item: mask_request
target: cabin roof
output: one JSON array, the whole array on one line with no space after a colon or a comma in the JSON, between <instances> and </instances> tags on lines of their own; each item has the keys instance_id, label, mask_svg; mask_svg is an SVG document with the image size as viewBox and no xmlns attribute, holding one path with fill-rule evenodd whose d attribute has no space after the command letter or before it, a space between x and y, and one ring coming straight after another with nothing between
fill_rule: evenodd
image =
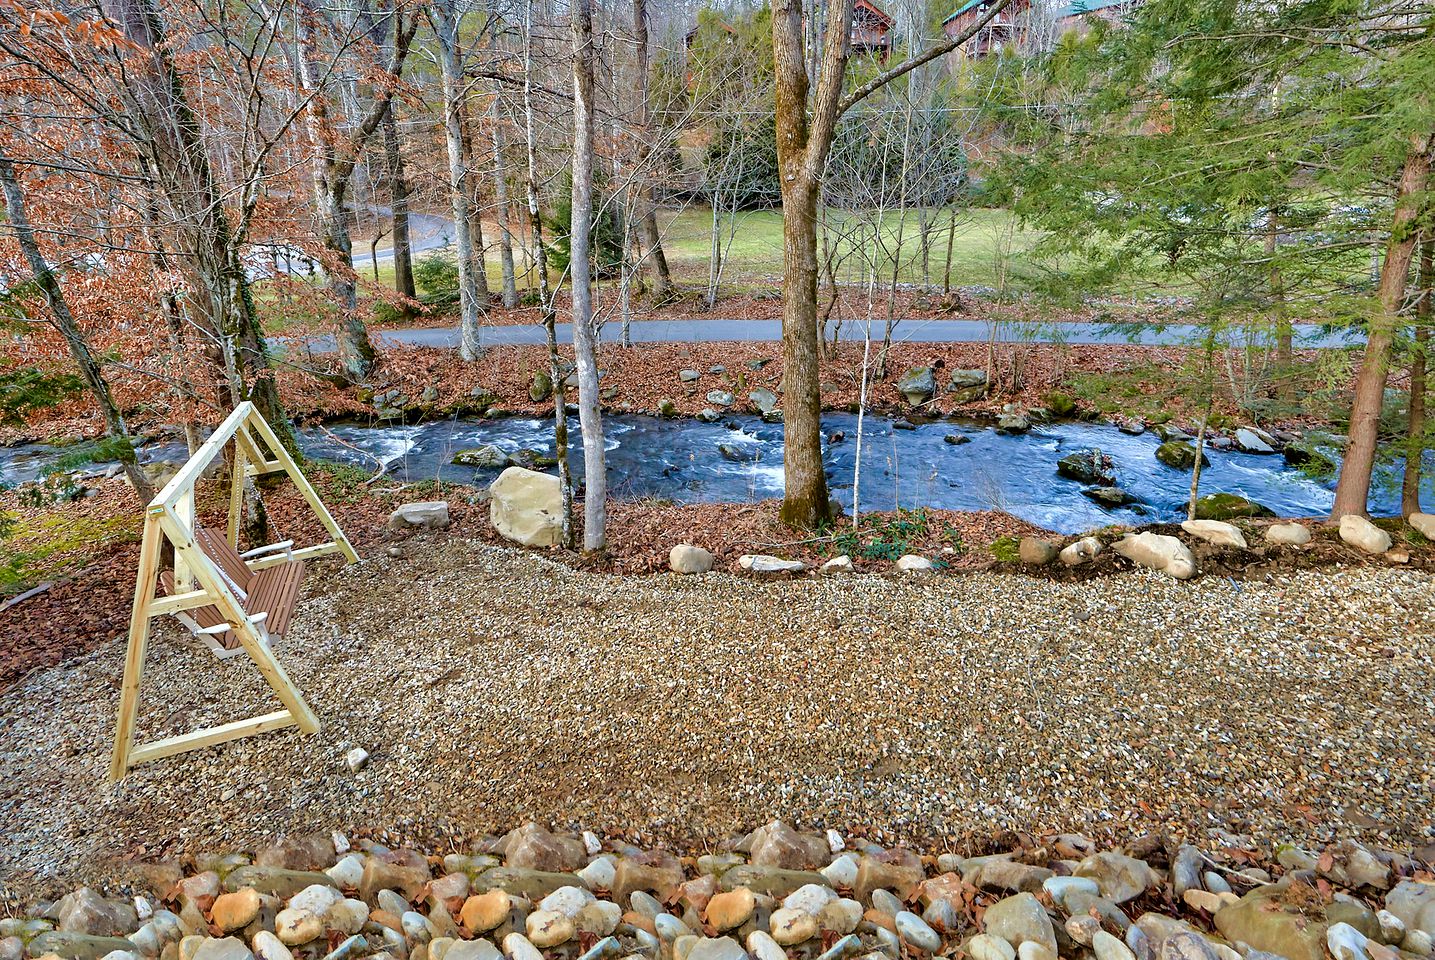
<instances>
[{"instance_id":1,"label":"cabin roof","mask_svg":"<svg viewBox=\"0 0 1435 960\"><path fill-rule=\"evenodd\" d=\"M1089 13L1127 3L1129 0L1069 0L1056 8L1055 15L1057 19ZM943 24L948 23L967 12L989 2L989 0L969 0L945 18Z\"/></svg>"},{"instance_id":2,"label":"cabin roof","mask_svg":"<svg viewBox=\"0 0 1435 960\"><path fill-rule=\"evenodd\" d=\"M853 6L855 10L865 10L875 15L882 23L884 27L890 28L894 21L892 17L871 0L854 0Z\"/></svg>"}]
</instances>

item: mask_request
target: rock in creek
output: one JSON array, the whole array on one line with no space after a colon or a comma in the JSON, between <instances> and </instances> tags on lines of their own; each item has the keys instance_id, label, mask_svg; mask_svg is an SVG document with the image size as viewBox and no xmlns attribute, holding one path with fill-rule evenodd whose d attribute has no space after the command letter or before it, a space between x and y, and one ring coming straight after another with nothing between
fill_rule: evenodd
<instances>
[{"instance_id":1,"label":"rock in creek","mask_svg":"<svg viewBox=\"0 0 1435 960\"><path fill-rule=\"evenodd\" d=\"M723 459L738 463L748 463L756 461L760 455L757 449L734 444L722 443L718 445L718 450Z\"/></svg>"},{"instance_id":2,"label":"rock in creek","mask_svg":"<svg viewBox=\"0 0 1435 960\"><path fill-rule=\"evenodd\" d=\"M1276 514L1268 508L1239 495L1227 493L1216 493L1198 498L1195 511L1196 519L1225 521L1240 518L1272 517Z\"/></svg>"},{"instance_id":3,"label":"rock in creek","mask_svg":"<svg viewBox=\"0 0 1435 960\"><path fill-rule=\"evenodd\" d=\"M1173 439L1163 442L1156 450L1156 458L1166 465L1177 469L1186 470L1192 469L1196 461L1196 448L1186 441ZM1209 460L1203 453L1200 458L1203 466L1209 465Z\"/></svg>"},{"instance_id":4,"label":"rock in creek","mask_svg":"<svg viewBox=\"0 0 1435 960\"><path fill-rule=\"evenodd\" d=\"M1080 491L1084 496L1106 509L1116 509L1124 506L1137 505L1143 502L1139 498L1116 486L1101 486L1086 488Z\"/></svg>"},{"instance_id":5,"label":"rock in creek","mask_svg":"<svg viewBox=\"0 0 1435 960\"><path fill-rule=\"evenodd\" d=\"M776 394L766 388L759 387L749 393L749 400L761 413L767 414L777 409L778 401Z\"/></svg>"},{"instance_id":6,"label":"rock in creek","mask_svg":"<svg viewBox=\"0 0 1435 960\"><path fill-rule=\"evenodd\" d=\"M1057 461L1057 473L1061 476L1086 484L1098 486L1114 486L1115 478L1112 472L1112 461L1097 447L1068 454Z\"/></svg>"},{"instance_id":7,"label":"rock in creek","mask_svg":"<svg viewBox=\"0 0 1435 960\"><path fill-rule=\"evenodd\" d=\"M1019 434L1028 432L1031 428L1031 423L1028 417L1012 405L1008 404L998 418L995 429L998 434Z\"/></svg>"},{"instance_id":8,"label":"rock in creek","mask_svg":"<svg viewBox=\"0 0 1435 960\"><path fill-rule=\"evenodd\" d=\"M478 447L461 449L453 455L452 461L454 465L471 467L481 469L497 469L507 464L507 454L492 444L486 444Z\"/></svg>"},{"instance_id":9,"label":"rock in creek","mask_svg":"<svg viewBox=\"0 0 1435 960\"><path fill-rule=\"evenodd\" d=\"M1236 430L1233 439L1236 447L1243 452L1258 454L1271 454L1275 452L1276 440L1268 433L1256 427L1244 427Z\"/></svg>"},{"instance_id":10,"label":"rock in creek","mask_svg":"<svg viewBox=\"0 0 1435 960\"><path fill-rule=\"evenodd\" d=\"M933 368L928 366L911 369L902 376L896 386L896 390L903 395L910 406L916 407L932 399L936 391L936 381Z\"/></svg>"}]
</instances>

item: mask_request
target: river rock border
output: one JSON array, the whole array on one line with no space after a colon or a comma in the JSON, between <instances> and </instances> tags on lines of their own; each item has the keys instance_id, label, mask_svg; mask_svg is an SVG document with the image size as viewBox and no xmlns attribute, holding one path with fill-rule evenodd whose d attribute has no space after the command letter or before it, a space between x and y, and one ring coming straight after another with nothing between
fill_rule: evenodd
<instances>
[{"instance_id":1,"label":"river rock border","mask_svg":"<svg viewBox=\"0 0 1435 960\"><path fill-rule=\"evenodd\" d=\"M888 960L935 955L987 960L1269 960L1396 960L1430 956L1435 935L1435 880L1418 857L1344 841L1317 853L1282 845L1271 856L1246 838L1214 830L1198 844L1147 835L1120 849L1101 850L1087 837L1070 834L1023 838L1005 852L970 858L953 852L929 855L797 829L777 820L694 858L527 825L469 851L430 856L365 841L354 848L342 834L287 838L256 854L216 854L189 865L151 864L143 868L149 892L118 900L85 887L18 917L0 920L0 957L4 960L480 960L846 960Z\"/></svg>"}]
</instances>

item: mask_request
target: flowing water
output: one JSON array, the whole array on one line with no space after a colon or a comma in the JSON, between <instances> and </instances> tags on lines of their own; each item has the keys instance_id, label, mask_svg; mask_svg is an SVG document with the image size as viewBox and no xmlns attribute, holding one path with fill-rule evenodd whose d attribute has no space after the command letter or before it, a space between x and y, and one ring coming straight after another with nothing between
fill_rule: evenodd
<instances>
[{"instance_id":1,"label":"flowing water","mask_svg":"<svg viewBox=\"0 0 1435 960\"><path fill-rule=\"evenodd\" d=\"M972 422L936 421L901 430L892 418L870 415L863 420L860 489L862 511L923 507L965 510L999 509L1058 532L1072 533L1109 523L1136 523L1182 518L1190 473L1165 466L1154 457L1159 441L1155 434L1128 435L1109 425L1070 422L1039 426L1024 435L1006 435ZM736 413L716 423L616 414L605 418L610 493L617 498L655 497L678 502L748 502L782 495L782 426ZM403 480L438 479L477 485L487 484L499 471L451 464L455 452L491 443L506 454L525 449L552 454L552 424L544 419L515 417L491 420L457 419L410 425L341 424L304 429L300 439L307 455L377 470L381 463L391 475ZM1313 478L1286 464L1281 456L1210 450L1201 493L1236 493L1286 516L1319 516L1328 513L1333 500L1333 480ZM1096 446L1113 460L1116 484L1143 503L1108 511L1082 495L1083 484L1058 476L1055 462L1067 453ZM825 414L825 459L834 496L851 510L858 452L856 415ZM0 449L0 481L11 484L29 481L65 453L64 448L27 445ZM1398 490L1388 471L1375 483L1370 508L1379 515L1398 512ZM151 444L140 451L144 460L183 460L182 444ZM569 428L574 476L582 476L581 439L576 417ZM965 437L967 442L952 444L946 437Z\"/></svg>"},{"instance_id":2,"label":"flowing water","mask_svg":"<svg viewBox=\"0 0 1435 960\"><path fill-rule=\"evenodd\" d=\"M901 430L890 417L864 418L860 482L862 510L926 507L965 510L999 509L1061 533L1077 532L1108 523L1135 523L1183 518L1190 473L1170 468L1154 458L1159 439L1153 434L1131 436L1107 424L1061 423L1037 427L1027 434L1005 435L973 422L936 421ZM629 415L604 418L610 491L617 498L655 497L680 502L745 502L782 496L782 426L737 414L714 423ZM552 454L552 426L540 418L511 418L500 420L455 420L407 426L338 425L305 432L303 442L308 454L376 469L381 461L398 477L487 484L499 471L452 465L454 452L490 443L508 454L524 448ZM1333 502L1333 480L1313 478L1286 464L1281 456L1212 451L1202 475L1202 493L1235 493L1262 504L1282 516L1325 516ZM1081 494L1084 485L1057 475L1055 462L1067 453L1097 446L1113 460L1117 484L1143 504L1108 511ZM858 459L856 415L825 414L825 458L833 493L850 511L854 494L854 468ZM1396 513L1399 492L1390 482L1377 482L1370 506L1375 513ZM581 440L575 419L569 426L574 475L582 474ZM968 442L952 444L948 436L966 437Z\"/></svg>"}]
</instances>

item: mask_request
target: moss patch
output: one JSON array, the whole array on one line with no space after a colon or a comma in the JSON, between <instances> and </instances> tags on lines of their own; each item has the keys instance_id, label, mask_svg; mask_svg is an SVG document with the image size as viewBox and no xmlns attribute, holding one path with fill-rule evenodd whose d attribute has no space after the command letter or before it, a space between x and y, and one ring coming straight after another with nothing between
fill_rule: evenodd
<instances>
[{"instance_id":1,"label":"moss patch","mask_svg":"<svg viewBox=\"0 0 1435 960\"><path fill-rule=\"evenodd\" d=\"M88 565L95 555L106 552L119 544L137 542L139 538L140 517L127 515L94 516L67 510L59 510L18 520L0 550L0 594L9 595L21 592L40 582L56 579Z\"/></svg>"}]
</instances>

